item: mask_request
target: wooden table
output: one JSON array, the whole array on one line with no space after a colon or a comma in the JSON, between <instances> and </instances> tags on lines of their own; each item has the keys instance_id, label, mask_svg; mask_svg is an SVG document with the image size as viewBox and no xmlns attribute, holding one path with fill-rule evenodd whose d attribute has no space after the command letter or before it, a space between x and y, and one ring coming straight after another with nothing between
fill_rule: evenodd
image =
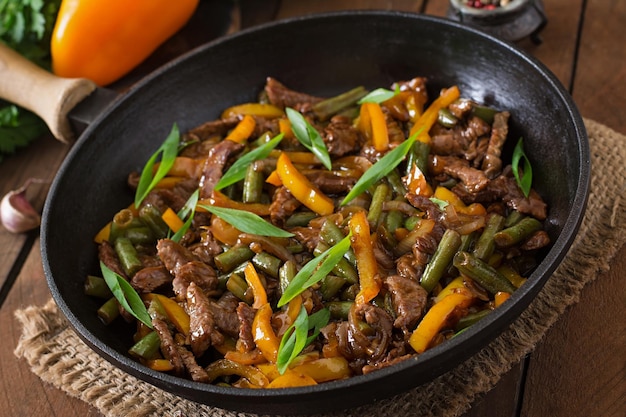
<instances>
[{"instance_id":1,"label":"wooden table","mask_svg":"<svg viewBox=\"0 0 626 417\"><path fill-rule=\"evenodd\" d=\"M611 269L583 290L579 303L567 310L529 357L513 367L489 393L477 401L465 416L606 416L622 416L626 414L626 377L624 364L626 348L624 326L626 283L623 274L626 269L626 248L622 247L610 265ZM626 30L626 0L544 0L548 24L542 33L543 43L536 45L527 39L518 44L547 65L571 93L583 116L596 120L621 133L626 133ZM0 415L93 416L100 415L96 409L44 383L31 372L24 361L19 361L12 354L22 330L13 316L15 309L44 303L50 296L42 270L38 235L36 231L29 234L13 235L0 226L0 335ZM402 10L444 16L449 2L442 0L344 0L269 1L252 0L241 2L239 18L235 20L235 28L249 26L270 20L321 11L373 8ZM17 188L29 177L52 179L69 148L47 136L0 164L0 194ZM211 34L196 27L186 29L165 45L142 69L148 69L189 47L208 39ZM44 186L33 190L34 205L41 207L48 187Z\"/></svg>"}]
</instances>

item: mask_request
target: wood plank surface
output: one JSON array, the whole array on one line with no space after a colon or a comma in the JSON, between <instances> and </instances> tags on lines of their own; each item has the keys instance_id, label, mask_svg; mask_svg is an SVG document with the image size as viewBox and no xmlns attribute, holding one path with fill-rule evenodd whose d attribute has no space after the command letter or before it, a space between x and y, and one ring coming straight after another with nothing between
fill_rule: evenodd
<instances>
[{"instance_id":1,"label":"wood plank surface","mask_svg":"<svg viewBox=\"0 0 626 417\"><path fill-rule=\"evenodd\" d=\"M545 337L531 356L527 370L523 363L515 365L490 392L476 402L464 417L551 416L585 417L590 416L620 416L625 414L626 392L624 354L626 345L624 323L626 283L622 276L626 268L626 248L622 248L612 265L612 269L584 289L579 303L567 310ZM605 124L622 133L626 133L626 117L623 109L626 105L625 61L626 33L622 27L626 19L626 2L622 0L545 0L545 7L549 22L542 34L544 42L538 46L528 41L519 42L521 47L542 61L571 92L583 115ZM0 344L0 384L6 389L0 390L1 415L92 416L100 415L96 409L44 383L29 370L25 362L16 360L13 351L22 330L13 316L15 309L34 304L41 305L51 297L41 268L39 242L35 233L17 237L0 228L0 285L8 279L15 282L10 292L3 289L4 302L0 309L0 331L4 336ZM267 1L268 7L246 17L247 25L262 23L268 19L299 15L316 11L344 10L350 8L383 8L424 12L442 17L447 9L447 0L416 1L402 0L327 0L297 1ZM51 178L69 148L48 137L38 140L35 150L22 152L0 164L0 193L19 187L29 177ZM45 186L33 196L35 206L42 207L46 190ZM12 265L21 258L25 258L24 268L18 273ZM577 39L583 11L581 38Z\"/></svg>"}]
</instances>

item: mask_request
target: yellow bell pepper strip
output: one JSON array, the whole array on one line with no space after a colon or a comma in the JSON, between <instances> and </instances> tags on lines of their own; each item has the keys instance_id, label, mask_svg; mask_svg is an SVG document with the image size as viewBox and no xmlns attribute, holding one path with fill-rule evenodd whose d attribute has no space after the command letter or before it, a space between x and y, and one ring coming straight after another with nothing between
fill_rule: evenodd
<instances>
[{"instance_id":1,"label":"yellow bell pepper strip","mask_svg":"<svg viewBox=\"0 0 626 417\"><path fill-rule=\"evenodd\" d=\"M283 185L283 184L277 172L278 171L273 170L267 178L265 182L266 182L277 187L279 187Z\"/></svg>"},{"instance_id":2,"label":"yellow bell pepper strip","mask_svg":"<svg viewBox=\"0 0 626 417\"><path fill-rule=\"evenodd\" d=\"M507 300L510 298L511 294L507 292L497 292L494 296L494 304L496 308L500 306Z\"/></svg>"},{"instance_id":3,"label":"yellow bell pepper strip","mask_svg":"<svg viewBox=\"0 0 626 417\"><path fill-rule=\"evenodd\" d=\"M246 113L243 118L231 132L226 136L225 140L230 140L237 143L242 143L246 142L248 138L252 135L256 126L256 120L250 115Z\"/></svg>"},{"instance_id":4,"label":"yellow bell pepper strip","mask_svg":"<svg viewBox=\"0 0 626 417\"><path fill-rule=\"evenodd\" d=\"M322 165L321 161L311 152L294 151L287 151L273 150L270 154L269 158L278 158L281 153L285 153L289 158L291 162L295 164L312 165Z\"/></svg>"},{"instance_id":5,"label":"yellow bell pepper strip","mask_svg":"<svg viewBox=\"0 0 626 417\"><path fill-rule=\"evenodd\" d=\"M275 334L271 324L272 313L272 309L268 302L258 309L253 320L252 327L252 332L254 340L258 348L269 362L276 363L276 362L280 341Z\"/></svg>"},{"instance_id":6,"label":"yellow bell pepper strip","mask_svg":"<svg viewBox=\"0 0 626 417\"><path fill-rule=\"evenodd\" d=\"M284 374L277 377L271 382L269 384L266 388L282 388L297 387L315 385L318 383L314 379L307 375L303 374L289 370L284 373Z\"/></svg>"},{"instance_id":7,"label":"yellow bell pepper strip","mask_svg":"<svg viewBox=\"0 0 626 417\"><path fill-rule=\"evenodd\" d=\"M211 218L211 223L210 230L214 237L219 241L228 245L232 247L236 245L241 232L233 226L228 223L217 216L213 215Z\"/></svg>"},{"instance_id":8,"label":"yellow bell pepper strip","mask_svg":"<svg viewBox=\"0 0 626 417\"><path fill-rule=\"evenodd\" d=\"M380 290L381 286L377 263L375 257L371 241L369 224L365 212L355 212L349 221L349 228L352 234L351 239L351 247L355 253L360 289L354 301L358 304L365 304L377 296Z\"/></svg>"},{"instance_id":9,"label":"yellow bell pepper strip","mask_svg":"<svg viewBox=\"0 0 626 417\"><path fill-rule=\"evenodd\" d=\"M328 197L314 185L301 173L296 169L289 158L286 153L281 153L277 161L276 171L282 183L291 193L294 197L304 205L313 211L323 216L332 214L334 211L334 205L333 200Z\"/></svg>"},{"instance_id":10,"label":"yellow bell pepper strip","mask_svg":"<svg viewBox=\"0 0 626 417\"><path fill-rule=\"evenodd\" d=\"M465 214L478 216L479 215L486 215L487 211L483 205L479 203L473 203L468 206L463 202L459 196L450 190L442 186L438 186L435 190L433 196L438 199L445 201L452 205L456 210L458 212Z\"/></svg>"},{"instance_id":11,"label":"yellow bell pepper strip","mask_svg":"<svg viewBox=\"0 0 626 417\"><path fill-rule=\"evenodd\" d=\"M153 360L149 360L145 361L145 365L151 369L156 371L163 372L168 372L173 370L174 368L170 360L166 359L151 359Z\"/></svg>"},{"instance_id":12,"label":"yellow bell pepper strip","mask_svg":"<svg viewBox=\"0 0 626 417\"><path fill-rule=\"evenodd\" d=\"M447 296L453 293L461 291L466 288L464 283L464 279L461 275L448 283L435 297L433 301L436 303L440 301Z\"/></svg>"},{"instance_id":13,"label":"yellow bell pepper strip","mask_svg":"<svg viewBox=\"0 0 626 417\"><path fill-rule=\"evenodd\" d=\"M231 360L240 364L245 365L255 365L262 364L267 362L267 360L259 349L254 349L248 352L243 352L238 350L226 352L224 355L225 359Z\"/></svg>"},{"instance_id":14,"label":"yellow bell pepper strip","mask_svg":"<svg viewBox=\"0 0 626 417\"><path fill-rule=\"evenodd\" d=\"M224 110L221 115L222 119L247 115L257 116L267 118L275 118L285 116L285 114L283 110L271 104L251 103L245 103L230 107Z\"/></svg>"},{"instance_id":15,"label":"yellow bell pepper strip","mask_svg":"<svg viewBox=\"0 0 626 417\"><path fill-rule=\"evenodd\" d=\"M442 92L438 98L429 106L414 124L410 131L410 136L421 130L421 132L416 139L426 143L430 143L430 137L427 135L431 128L437 120L439 111L443 108L445 108L459 98L460 92L457 86L452 86Z\"/></svg>"},{"instance_id":16,"label":"yellow bell pepper strip","mask_svg":"<svg viewBox=\"0 0 626 417\"><path fill-rule=\"evenodd\" d=\"M270 213L269 204L255 203L242 203L231 199L219 191L213 190L212 196L206 199L202 199L197 202L197 206L205 205L221 207L234 209L251 212L260 216L268 216ZM207 211L201 207L197 207L197 211L204 212Z\"/></svg>"},{"instance_id":17,"label":"yellow bell pepper strip","mask_svg":"<svg viewBox=\"0 0 626 417\"><path fill-rule=\"evenodd\" d=\"M114 82L129 72L142 62L158 47L185 25L193 14L200 0L180 0L176 1L160 0L90 0L63 0L60 7L51 40L52 67L55 74L70 78L87 78L102 86Z\"/></svg>"},{"instance_id":18,"label":"yellow bell pepper strip","mask_svg":"<svg viewBox=\"0 0 626 417\"><path fill-rule=\"evenodd\" d=\"M371 138L374 149L379 152L383 152L387 150L389 146L389 139L387 126L384 114L381 107L378 103L370 102L366 102L361 105L359 120L359 123L366 136Z\"/></svg>"},{"instance_id":19,"label":"yellow bell pepper strip","mask_svg":"<svg viewBox=\"0 0 626 417\"><path fill-rule=\"evenodd\" d=\"M301 309L303 302L302 295L298 294L288 303L287 308L287 315L290 320L289 326L294 323Z\"/></svg>"},{"instance_id":20,"label":"yellow bell pepper strip","mask_svg":"<svg viewBox=\"0 0 626 417\"><path fill-rule=\"evenodd\" d=\"M178 232L182 228L184 223L176 213L169 206L161 216L163 220L174 233Z\"/></svg>"},{"instance_id":21,"label":"yellow bell pepper strip","mask_svg":"<svg viewBox=\"0 0 626 417\"><path fill-rule=\"evenodd\" d=\"M249 286L252 290L254 301L252 305L253 308L258 309L264 305L268 303L266 290L262 283L256 270L251 262L248 262L244 270L244 275L245 279Z\"/></svg>"},{"instance_id":22,"label":"yellow bell pepper strip","mask_svg":"<svg viewBox=\"0 0 626 417\"><path fill-rule=\"evenodd\" d=\"M415 330L409 338L409 343L414 350L418 353L422 353L427 350L435 337L441 330L447 326L455 324L448 321L457 318L455 312L460 309L465 309L473 302L474 298L470 291L466 290L452 293L433 305L420 322Z\"/></svg>"},{"instance_id":23,"label":"yellow bell pepper strip","mask_svg":"<svg viewBox=\"0 0 626 417\"><path fill-rule=\"evenodd\" d=\"M175 301L163 295L154 293L150 293L143 296L144 300L151 301L155 299L161 304L169 320L179 332L187 336L190 334L190 318L186 311Z\"/></svg>"},{"instance_id":24,"label":"yellow bell pepper strip","mask_svg":"<svg viewBox=\"0 0 626 417\"><path fill-rule=\"evenodd\" d=\"M280 119L279 120L279 132L283 134L286 139L292 139L294 138L294 134L292 129L290 120L287 118L282 118Z\"/></svg>"},{"instance_id":25,"label":"yellow bell pepper strip","mask_svg":"<svg viewBox=\"0 0 626 417\"><path fill-rule=\"evenodd\" d=\"M208 365L205 369L209 377L209 382L212 382L218 378L223 376L236 375L246 379L255 386L262 387L266 387L269 385L269 381L265 375L259 370L256 367L243 365L227 359L220 359Z\"/></svg>"},{"instance_id":26,"label":"yellow bell pepper strip","mask_svg":"<svg viewBox=\"0 0 626 417\"><path fill-rule=\"evenodd\" d=\"M319 383L334 380L343 379L351 376L352 372L346 359L342 356L337 356L335 357L322 358L306 362L300 365L293 367L292 371L309 376Z\"/></svg>"}]
</instances>

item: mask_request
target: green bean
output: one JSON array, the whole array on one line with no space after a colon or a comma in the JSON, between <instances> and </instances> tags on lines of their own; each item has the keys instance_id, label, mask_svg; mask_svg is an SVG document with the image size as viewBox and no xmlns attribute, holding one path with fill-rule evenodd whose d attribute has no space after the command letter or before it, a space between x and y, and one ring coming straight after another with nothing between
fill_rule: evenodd
<instances>
[{"instance_id":1,"label":"green bean","mask_svg":"<svg viewBox=\"0 0 626 417\"><path fill-rule=\"evenodd\" d=\"M138 271L143 268L143 264L139 258L137 252L130 239L123 237L118 237L115 242L114 247L120 261L120 263L126 274L129 278L133 276Z\"/></svg>"},{"instance_id":2,"label":"green bean","mask_svg":"<svg viewBox=\"0 0 626 417\"><path fill-rule=\"evenodd\" d=\"M165 238L169 232L169 228L163 220L161 216L162 214L157 208L149 204L147 204L140 208L139 213L139 217L152 231L157 239Z\"/></svg>"},{"instance_id":3,"label":"green bean","mask_svg":"<svg viewBox=\"0 0 626 417\"><path fill-rule=\"evenodd\" d=\"M357 295L360 290L360 288L358 284L352 284L344 289L341 294L340 296L341 300L346 301L353 301L355 300Z\"/></svg>"},{"instance_id":4,"label":"green bean","mask_svg":"<svg viewBox=\"0 0 626 417\"><path fill-rule=\"evenodd\" d=\"M392 210L387 213L387 217L385 219L384 225L385 229L389 231L390 233L394 233L397 229L403 226L404 219L404 215L398 210Z\"/></svg>"},{"instance_id":5,"label":"green bean","mask_svg":"<svg viewBox=\"0 0 626 417\"><path fill-rule=\"evenodd\" d=\"M407 217L404 221L404 227L408 230L410 231L414 229L417 224L422 220L420 216L415 215Z\"/></svg>"},{"instance_id":6,"label":"green bean","mask_svg":"<svg viewBox=\"0 0 626 417\"><path fill-rule=\"evenodd\" d=\"M381 182L375 187L367 216L367 221L375 226L380 225L382 210L384 202L388 200L390 196L390 188L388 184L384 182Z\"/></svg>"},{"instance_id":7,"label":"green bean","mask_svg":"<svg viewBox=\"0 0 626 417\"><path fill-rule=\"evenodd\" d=\"M488 107L474 104L472 110L473 115L478 117L483 120L489 124L493 124L494 117L497 112L495 109Z\"/></svg>"},{"instance_id":8,"label":"green bean","mask_svg":"<svg viewBox=\"0 0 626 417\"><path fill-rule=\"evenodd\" d=\"M427 172L428 164L428 158L430 151L430 146L429 144L419 141L415 141L408 155L407 164L407 176L412 169L413 165L415 165L419 168L421 172L425 174Z\"/></svg>"},{"instance_id":9,"label":"green bean","mask_svg":"<svg viewBox=\"0 0 626 417\"><path fill-rule=\"evenodd\" d=\"M397 169L394 169L388 174L386 178L394 193L397 197L402 199L402 201L406 201L404 197L407 192L406 188L403 182Z\"/></svg>"},{"instance_id":10,"label":"green bean","mask_svg":"<svg viewBox=\"0 0 626 417\"><path fill-rule=\"evenodd\" d=\"M435 252L426 267L420 281L421 286L429 293L434 289L456 253L462 242L460 234L452 229L447 229L444 234Z\"/></svg>"},{"instance_id":11,"label":"green bean","mask_svg":"<svg viewBox=\"0 0 626 417\"><path fill-rule=\"evenodd\" d=\"M261 252L252 257L252 262L256 268L265 273L277 279L279 275L279 269L282 263L280 259L266 252Z\"/></svg>"},{"instance_id":12,"label":"green bean","mask_svg":"<svg viewBox=\"0 0 626 417\"><path fill-rule=\"evenodd\" d=\"M261 201L263 190L264 178L261 171L256 163L253 163L248 166L244 180L243 187L242 201L245 203L257 203Z\"/></svg>"},{"instance_id":13,"label":"green bean","mask_svg":"<svg viewBox=\"0 0 626 417\"><path fill-rule=\"evenodd\" d=\"M514 225L500 231L494 235L495 244L499 247L510 247L524 240L529 237L535 232L542 228L541 222L531 217L526 217Z\"/></svg>"},{"instance_id":14,"label":"green bean","mask_svg":"<svg viewBox=\"0 0 626 417\"><path fill-rule=\"evenodd\" d=\"M98 276L88 275L85 281L84 287L86 295L104 299L108 299L113 296L111 291L103 278Z\"/></svg>"},{"instance_id":15,"label":"green bean","mask_svg":"<svg viewBox=\"0 0 626 417\"><path fill-rule=\"evenodd\" d=\"M303 211L305 212L301 212L295 213L291 216L285 221L285 227L304 227L308 226L309 222L319 216L313 212Z\"/></svg>"},{"instance_id":16,"label":"green bean","mask_svg":"<svg viewBox=\"0 0 626 417\"><path fill-rule=\"evenodd\" d=\"M516 289L510 281L495 269L475 256L467 252L457 252L453 260L453 265L458 269L460 273L474 280L493 295L499 292L504 292L513 293Z\"/></svg>"},{"instance_id":17,"label":"green bean","mask_svg":"<svg viewBox=\"0 0 626 417\"><path fill-rule=\"evenodd\" d=\"M131 240L131 242L135 245L150 244L155 243L156 239L151 229L147 226L130 227L125 231L124 236Z\"/></svg>"},{"instance_id":18,"label":"green bean","mask_svg":"<svg viewBox=\"0 0 626 417\"><path fill-rule=\"evenodd\" d=\"M321 284L320 290L323 300L327 301L335 297L336 295L344 285L346 281L343 277L339 277L334 275L328 275L322 279Z\"/></svg>"},{"instance_id":19,"label":"green bean","mask_svg":"<svg viewBox=\"0 0 626 417\"><path fill-rule=\"evenodd\" d=\"M506 218L506 220L504 226L506 228L513 226L521 221L525 216L525 215L516 210L512 210Z\"/></svg>"},{"instance_id":20,"label":"green bean","mask_svg":"<svg viewBox=\"0 0 626 417\"><path fill-rule=\"evenodd\" d=\"M333 115L355 104L363 97L369 93L364 87L360 86L336 96L326 99L314 104L312 107L313 112L321 121L329 119Z\"/></svg>"},{"instance_id":21,"label":"green bean","mask_svg":"<svg viewBox=\"0 0 626 417\"><path fill-rule=\"evenodd\" d=\"M109 325L114 319L118 317L120 313L119 306L118 302L115 297L111 297L110 299L103 304L101 306L97 311L97 315L105 325Z\"/></svg>"},{"instance_id":22,"label":"green bean","mask_svg":"<svg viewBox=\"0 0 626 417\"><path fill-rule=\"evenodd\" d=\"M358 276L357 272L351 264L343 257L333 268L333 273L341 277L349 283L353 284L358 282ZM330 246L328 246L324 241L320 241L314 250L314 255L317 256L321 255L324 251L328 250Z\"/></svg>"},{"instance_id":23,"label":"green bean","mask_svg":"<svg viewBox=\"0 0 626 417\"><path fill-rule=\"evenodd\" d=\"M135 218L133 212L129 209L123 209L114 215L113 220L111 223L111 226L109 238L109 242L113 243L120 236L124 236L126 232L129 228L140 226L143 224L140 219Z\"/></svg>"},{"instance_id":24,"label":"green bean","mask_svg":"<svg viewBox=\"0 0 626 417\"><path fill-rule=\"evenodd\" d=\"M438 123L445 127L450 128L454 127L457 123L458 122L458 118L454 116L450 110L446 108L444 108L439 110L438 115Z\"/></svg>"},{"instance_id":25,"label":"green bean","mask_svg":"<svg viewBox=\"0 0 626 417\"><path fill-rule=\"evenodd\" d=\"M348 320L349 312L355 302L349 301L332 301L325 304L328 309L329 309L331 317L338 320Z\"/></svg>"},{"instance_id":26,"label":"green bean","mask_svg":"<svg viewBox=\"0 0 626 417\"><path fill-rule=\"evenodd\" d=\"M129 354L133 356L138 358L149 359L154 359L159 352L160 346L160 339L158 334L156 331L152 331L143 337L128 350Z\"/></svg>"},{"instance_id":27,"label":"green bean","mask_svg":"<svg viewBox=\"0 0 626 417\"><path fill-rule=\"evenodd\" d=\"M248 285L244 278L237 274L232 273L230 276L226 284L226 288L233 294L241 300L249 304L252 302L252 298L250 292L248 292Z\"/></svg>"},{"instance_id":28,"label":"green bean","mask_svg":"<svg viewBox=\"0 0 626 417\"><path fill-rule=\"evenodd\" d=\"M168 321L167 314L161 302L157 298L153 298L150 302L148 308L148 313L152 320L159 319Z\"/></svg>"},{"instance_id":29,"label":"green bean","mask_svg":"<svg viewBox=\"0 0 626 417\"><path fill-rule=\"evenodd\" d=\"M504 217L496 213L491 213L481 235L477 241L473 253L476 256L480 259L486 261L493 253L495 248L494 235L502 229L505 221Z\"/></svg>"},{"instance_id":30,"label":"green bean","mask_svg":"<svg viewBox=\"0 0 626 417\"><path fill-rule=\"evenodd\" d=\"M256 254L246 246L236 246L238 245L232 247L226 251L214 257L214 261L219 270L223 272L223 273L230 272L239 265L251 259Z\"/></svg>"},{"instance_id":31,"label":"green bean","mask_svg":"<svg viewBox=\"0 0 626 417\"><path fill-rule=\"evenodd\" d=\"M320 230L320 234L321 240L325 242L328 246L333 246L343 239L345 236L341 229L331 220L329 219L325 221ZM352 266L356 266L356 257L352 249L349 249L344 256L352 265Z\"/></svg>"},{"instance_id":32,"label":"green bean","mask_svg":"<svg viewBox=\"0 0 626 417\"><path fill-rule=\"evenodd\" d=\"M469 314L461 318L457 323L455 327L455 331L458 332L469 327L470 326L476 323L488 315L493 310L487 309L482 310Z\"/></svg>"},{"instance_id":33,"label":"green bean","mask_svg":"<svg viewBox=\"0 0 626 417\"><path fill-rule=\"evenodd\" d=\"M297 272L297 267L295 263L291 260L287 260L281 267L279 270L279 283L280 289L282 294L296 274Z\"/></svg>"}]
</instances>

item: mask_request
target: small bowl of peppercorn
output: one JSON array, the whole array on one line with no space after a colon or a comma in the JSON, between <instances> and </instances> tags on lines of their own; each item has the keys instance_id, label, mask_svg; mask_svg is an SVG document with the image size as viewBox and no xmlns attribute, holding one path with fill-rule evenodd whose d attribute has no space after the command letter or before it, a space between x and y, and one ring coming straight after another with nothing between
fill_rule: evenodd
<instances>
[{"instance_id":1,"label":"small bowl of peppercorn","mask_svg":"<svg viewBox=\"0 0 626 417\"><path fill-rule=\"evenodd\" d=\"M541 0L450 0L450 5L447 14L449 18L478 28L494 36L507 41L518 41L528 37L535 43L542 43L539 34L547 22L543 5Z\"/></svg>"}]
</instances>

